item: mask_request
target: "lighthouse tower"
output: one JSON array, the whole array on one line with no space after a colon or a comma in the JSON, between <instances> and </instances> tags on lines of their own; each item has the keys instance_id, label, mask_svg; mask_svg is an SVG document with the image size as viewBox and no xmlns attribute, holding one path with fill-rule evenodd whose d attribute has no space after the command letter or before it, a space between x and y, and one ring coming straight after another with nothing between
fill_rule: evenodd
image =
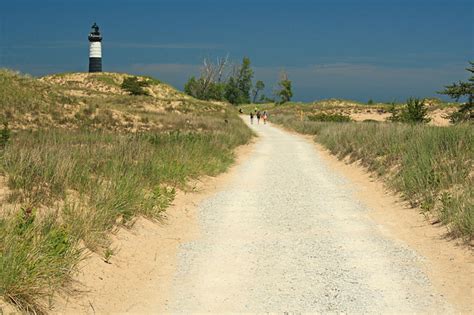
<instances>
[{"instance_id":1,"label":"lighthouse tower","mask_svg":"<svg viewBox=\"0 0 474 315\"><path fill-rule=\"evenodd\" d=\"M102 37L99 31L99 28L96 23L93 24L91 32L88 37L90 43L89 58L89 72L102 72L102 52L101 45Z\"/></svg>"}]
</instances>

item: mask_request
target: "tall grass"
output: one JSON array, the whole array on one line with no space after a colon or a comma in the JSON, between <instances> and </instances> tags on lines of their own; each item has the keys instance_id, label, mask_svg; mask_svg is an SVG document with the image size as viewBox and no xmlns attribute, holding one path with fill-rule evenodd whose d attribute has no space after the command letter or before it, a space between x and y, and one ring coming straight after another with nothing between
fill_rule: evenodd
<instances>
[{"instance_id":1,"label":"tall grass","mask_svg":"<svg viewBox=\"0 0 474 315\"><path fill-rule=\"evenodd\" d=\"M117 134L90 130L74 131L60 130L20 132L14 135L1 153L1 171L8 180L9 192L8 201L22 209L0 216L0 294L26 310L40 311L44 309L42 301L62 284L66 283L76 263L82 258L78 242L97 252L105 251L108 245L107 233L118 224L129 225L137 215L155 218L172 202L176 188L185 188L187 180L204 175L215 175L225 170L234 161L233 149L249 140L252 132L236 117L212 131L127 134Z\"/></svg>"},{"instance_id":2,"label":"tall grass","mask_svg":"<svg viewBox=\"0 0 474 315\"><path fill-rule=\"evenodd\" d=\"M156 219L172 202L177 188L185 188L188 180L204 175L215 175L225 170L233 162L233 148L250 140L252 133L238 117L235 111L224 104L197 101L152 78L145 78L153 95L140 97L124 95L117 88L125 75L113 74L55 76L39 80L8 70L0 70L0 123L6 123L0 134L0 180L7 183L8 187L1 187L0 236L0 296L14 303L24 311L39 312L47 310L47 297L60 287L66 284L78 261L83 258L82 249L86 248L103 254L106 261L112 254L107 234L118 225L130 226L138 215Z\"/></svg>"},{"instance_id":3,"label":"tall grass","mask_svg":"<svg viewBox=\"0 0 474 315\"><path fill-rule=\"evenodd\" d=\"M425 211L435 215L448 226L453 235L471 240L474 235L474 135L472 125L460 125L449 127L441 127L387 123L328 123L305 121L299 121L290 116L273 116L273 121L302 133L316 135L315 139L340 158L349 157L355 160L359 160L370 170L385 178L390 186L403 194L404 198L414 206L418 206Z\"/></svg>"},{"instance_id":4,"label":"tall grass","mask_svg":"<svg viewBox=\"0 0 474 315\"><path fill-rule=\"evenodd\" d=\"M63 225L59 224L53 213L41 219L37 219L33 209L23 209L16 214L10 217L0 219L0 295L19 306L24 312L41 313L45 311L47 304L47 298L51 294L50 290L61 286L70 278L71 271L82 256L82 250L77 246L78 238L68 231Z\"/></svg>"}]
</instances>

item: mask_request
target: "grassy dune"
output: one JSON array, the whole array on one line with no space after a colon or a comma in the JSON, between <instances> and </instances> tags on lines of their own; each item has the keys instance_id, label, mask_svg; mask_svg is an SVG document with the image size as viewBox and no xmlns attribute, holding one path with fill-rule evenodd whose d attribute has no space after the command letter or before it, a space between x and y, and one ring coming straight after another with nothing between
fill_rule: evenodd
<instances>
[{"instance_id":1,"label":"grassy dune","mask_svg":"<svg viewBox=\"0 0 474 315\"><path fill-rule=\"evenodd\" d=\"M348 157L354 161L358 160L371 171L384 178L391 188L399 192L413 207L418 206L426 212L435 216L448 227L453 236L461 237L469 241L474 237L474 134L472 125L460 125L445 127L391 123L357 122L319 122L311 121L306 118L302 121L296 117L295 113L291 113L291 108L270 113L271 121L301 133L315 135L315 141L319 142L340 158Z\"/></svg>"},{"instance_id":2,"label":"grassy dune","mask_svg":"<svg viewBox=\"0 0 474 315\"><path fill-rule=\"evenodd\" d=\"M0 151L0 177L5 184L2 188L0 220L0 296L26 311L41 312L47 310L47 298L60 288L65 288L77 265L87 249L103 255L105 260L113 253L109 246L108 233L119 225L130 226L138 215L156 220L173 200L176 189L185 189L189 180L204 175L215 175L225 170L233 161L234 148L249 141L253 134L238 117L234 109L224 104L202 102L190 98L156 80L150 90L151 96L137 97L126 95L119 88L119 81L126 75L110 74L93 75L79 74L67 74L39 80L19 75L10 71L2 71L0 81L9 87L0 92L0 104L4 122L8 123L10 136ZM98 90L93 80L99 80L102 84Z\"/></svg>"}]
</instances>

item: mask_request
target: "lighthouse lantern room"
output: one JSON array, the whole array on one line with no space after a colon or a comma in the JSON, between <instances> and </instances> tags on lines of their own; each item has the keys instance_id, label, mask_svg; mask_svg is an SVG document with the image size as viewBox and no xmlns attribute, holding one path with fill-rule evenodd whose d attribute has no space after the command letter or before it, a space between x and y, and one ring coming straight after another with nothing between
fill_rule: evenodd
<instances>
[{"instance_id":1,"label":"lighthouse lantern room","mask_svg":"<svg viewBox=\"0 0 474 315\"><path fill-rule=\"evenodd\" d=\"M98 25L95 22L92 27L91 31L88 37L90 43L89 56L89 72L102 72L102 52L101 45L102 37L99 31Z\"/></svg>"}]
</instances>

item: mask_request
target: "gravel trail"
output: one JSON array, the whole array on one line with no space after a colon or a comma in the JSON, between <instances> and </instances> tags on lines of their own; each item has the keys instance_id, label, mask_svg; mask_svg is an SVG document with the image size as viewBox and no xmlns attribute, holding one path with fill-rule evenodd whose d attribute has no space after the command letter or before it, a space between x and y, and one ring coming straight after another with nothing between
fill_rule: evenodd
<instances>
[{"instance_id":1,"label":"gravel trail","mask_svg":"<svg viewBox=\"0 0 474 315\"><path fill-rule=\"evenodd\" d=\"M424 259L402 243L388 238L367 215L368 209L353 196L351 183L346 179L330 171L312 144L302 138L269 125L251 125L259 136L255 151L240 165L234 178L223 190L203 201L198 207L201 237L193 242L183 244L180 249L177 270L172 286L171 298L165 309L170 312L295 312L406 313L410 312L443 313L455 311L434 288L420 267Z\"/></svg>"}]
</instances>

